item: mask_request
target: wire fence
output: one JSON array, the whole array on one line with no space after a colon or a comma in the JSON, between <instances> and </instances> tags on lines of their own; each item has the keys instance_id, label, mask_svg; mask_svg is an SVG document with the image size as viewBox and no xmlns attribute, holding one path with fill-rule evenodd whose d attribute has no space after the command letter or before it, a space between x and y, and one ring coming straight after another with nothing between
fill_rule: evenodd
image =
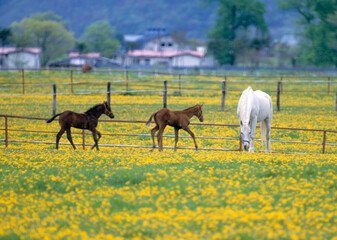
<instances>
[{"instance_id":1,"label":"wire fence","mask_svg":"<svg viewBox=\"0 0 337 240\"><path fill-rule=\"evenodd\" d=\"M281 89L282 93L325 93L329 94L337 91L337 76L250 76L208 75L176 74L143 71L121 70L97 71L83 74L78 70L66 69L68 70L32 69L28 70L20 69L0 69L0 96L36 94L51 95L51 86L55 83L58 87L59 94L83 94L104 93L105 90L103 86L110 82L112 87L112 93L124 94L126 93L157 94L161 92L163 82L168 81L168 90L174 94L193 93L204 93L221 91L221 82L226 81L227 87L226 92L242 92L242 84L248 85L271 93L276 92L278 83L281 83Z\"/></svg>"},{"instance_id":2,"label":"wire fence","mask_svg":"<svg viewBox=\"0 0 337 240\"><path fill-rule=\"evenodd\" d=\"M337 76L245 76L211 75L176 74L141 71L123 70L118 70L98 71L84 74L77 70L68 69L64 70L59 70L33 69L29 70L19 69L0 69L0 96L4 97L29 96L53 96L55 100L55 95L95 95L99 94L132 95L153 95L178 96L217 97L221 98L221 110L224 111L226 99L237 98L244 88L250 86L254 89L259 89L268 93L273 97L277 98L275 102L277 103L276 109L280 112L281 106L281 96L286 95L285 97L292 96L298 97L299 93L314 96L318 98L332 93L336 94L335 99L329 99L337 112ZM106 101L110 102L109 97ZM56 106L55 102L52 106Z\"/></svg>"},{"instance_id":3,"label":"wire fence","mask_svg":"<svg viewBox=\"0 0 337 240\"><path fill-rule=\"evenodd\" d=\"M312 154L337 153L337 145L335 141L337 138L337 131L320 129L291 128L277 127L272 127L272 132L281 131L286 132L285 136L296 135L302 135L298 132L306 132L318 134L322 137L316 136L315 141L304 141L300 139L294 139L288 140L277 139L277 136L282 136L282 134L276 134L272 139L272 144L280 144L285 145L276 147L278 149L273 153L297 153ZM3 142L6 148L10 144L22 144L26 143L33 144L56 144L51 139L56 136L57 131L37 130L33 130L28 127L15 127L16 122L12 119L19 119L25 121L24 126L31 126L27 121L38 121L33 123L41 127L39 122L47 120L46 118L40 118L9 115L0 115L3 120L3 126L0 128L1 134L0 142ZM139 125L140 124L144 125L147 121L111 120L101 120L98 122L116 126L114 127L115 133L103 133L102 136L106 136L105 142L99 144L100 147L142 148L152 148L151 135L142 133L141 128L136 128L136 132L127 133L118 131L119 127L123 124ZM239 125L234 125L214 123L190 123L194 126L204 128L218 128L214 131L220 131L229 128L234 129L234 135L222 137L214 136L202 136L196 135L196 138L200 140L205 145L198 150L217 151L242 151L242 142L239 137ZM88 138L84 130L72 133L79 136L75 145L81 146L84 151L86 147L94 145L86 142ZM124 144L110 142L111 139L122 138ZM195 149L191 147L184 146L177 148L186 150ZM174 139L174 135L164 135L164 137ZM188 136L179 136L183 139L191 138ZM60 142L61 145L68 145L70 143ZM299 145L305 145L304 149L297 147ZM163 148L172 149L174 147L166 146ZM9 127L9 121L11 121L12 128ZM328 138L333 139L328 142ZM304 150L313 150L311 151L302 151ZM297 134L289 134L292 132ZM109 136L114 138L107 138ZM256 141L260 141L258 138Z\"/></svg>"}]
</instances>

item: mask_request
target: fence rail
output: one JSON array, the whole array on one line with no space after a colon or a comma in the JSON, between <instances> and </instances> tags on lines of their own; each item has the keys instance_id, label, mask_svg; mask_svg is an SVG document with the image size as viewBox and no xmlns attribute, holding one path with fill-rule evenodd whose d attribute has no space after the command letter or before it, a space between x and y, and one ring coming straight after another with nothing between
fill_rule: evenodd
<instances>
[{"instance_id":1,"label":"fence rail","mask_svg":"<svg viewBox=\"0 0 337 240\"><path fill-rule=\"evenodd\" d=\"M15 119L13 118L28 120L33 120L44 121L48 119L44 118L40 118L21 116L7 115L0 115L0 117L4 117L4 127L0 129L0 131L4 131L4 139L0 139L0 142L4 142L7 148L10 142L17 143L47 144L55 144L55 142L43 141L30 141L14 139L9 139L8 133L10 132L41 133L42 134L55 134L58 132L50 131L41 131L25 129L17 129L8 127L8 123L9 119ZM332 130L318 129L295 128L275 127L271 128L275 130L298 131L319 132L323 134L322 138L322 142L311 142L293 141L271 140L274 142L296 144L322 145L322 154L326 153L326 146L337 146L337 143L327 143L327 133L337 134L337 131ZM230 149L226 148L199 148L199 150L218 151L242 151L242 142L240 138L230 137L217 137L197 136L198 139L221 140L233 141L237 142L237 148ZM137 148L151 148L152 146L143 145L115 144L99 144L99 146L104 147L114 147ZM216 127L224 127L239 128L239 125L224 124L218 123L191 123L191 125L201 126ZM100 120L99 122L113 123L117 124L121 123L140 124L145 124L147 121L127 120ZM120 136L129 137L133 136L148 137L152 137L148 134L132 134L122 133L108 134L104 133L101 135L110 136ZM83 129L82 132L75 132L72 134L82 135L82 143L75 143L75 145L81 145L84 151L87 146L94 146L91 144L87 144L85 140L85 132ZM179 147L179 149L193 149L195 148L189 147ZM174 138L174 135L164 135L164 137L170 138ZM65 145L69 145L69 143L60 142L60 144ZM179 136L182 138L189 138L189 136ZM165 147L163 148L173 149L173 147ZM301 152L305 154L307 152ZM291 153L296 153L294 152L288 152Z\"/></svg>"},{"instance_id":2,"label":"fence rail","mask_svg":"<svg viewBox=\"0 0 337 240\"><path fill-rule=\"evenodd\" d=\"M0 86L20 86L22 95L27 93L27 87L47 86L53 84L62 85L66 85L70 86L70 92L74 94L74 86L85 85L97 85L104 84L108 81L115 84L119 84L125 88L124 92L128 92L133 84L137 82L159 82L168 81L172 83L178 83L180 87L177 87L180 91L184 89L188 91L200 91L204 89L194 89L182 87L182 84L200 82L209 83L213 82L213 83L225 81L228 83L242 83L253 84L258 83L266 85L272 84L276 85L281 81L282 85L293 84L303 84L326 85L325 90L317 89L303 92L326 92L329 94L335 90L330 88L337 85L337 76L256 76L212 75L182 74L167 73L144 71L122 70L95 71L93 74L73 74L81 71L78 69L27 69L0 69L0 72L7 72L11 73L15 72L20 73L16 76L18 80L14 83L7 82L0 82ZM31 72L64 72L65 76L63 77L55 76L55 78L61 78L68 81L66 82L57 81L55 82L31 82L27 80L31 78ZM107 73L118 73L123 75L122 77L114 78L111 76L107 77L101 75ZM102 81L82 81L81 80L85 80L97 79L97 77L91 77L95 74L100 74L98 78ZM282 87L282 92L301 92L303 91L297 90L291 91ZM34 79L45 78L50 78L50 76L34 76ZM162 76L161 80L156 79L155 76ZM211 91L217 91L220 89L208 89ZM144 84L136 86L140 87L145 86ZM148 76L153 77L152 79L146 78ZM210 80L213 78L217 78L217 80ZM80 76L81 81L77 80ZM235 90L227 90L230 91L237 91ZM306 79L304 80L297 80L299 79ZM166 77L168 79L162 79Z\"/></svg>"}]
</instances>

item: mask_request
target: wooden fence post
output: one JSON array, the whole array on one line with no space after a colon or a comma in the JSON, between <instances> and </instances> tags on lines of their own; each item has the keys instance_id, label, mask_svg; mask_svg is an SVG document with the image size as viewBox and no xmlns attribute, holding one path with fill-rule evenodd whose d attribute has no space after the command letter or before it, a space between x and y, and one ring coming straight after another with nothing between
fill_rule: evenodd
<instances>
[{"instance_id":1,"label":"wooden fence post","mask_svg":"<svg viewBox=\"0 0 337 240\"><path fill-rule=\"evenodd\" d=\"M73 70L71 70L70 73L71 87L71 92L73 95Z\"/></svg>"},{"instance_id":2,"label":"wooden fence post","mask_svg":"<svg viewBox=\"0 0 337 240\"><path fill-rule=\"evenodd\" d=\"M53 95L52 110L52 114L55 115L56 115L56 84L53 84Z\"/></svg>"},{"instance_id":3,"label":"wooden fence post","mask_svg":"<svg viewBox=\"0 0 337 240\"><path fill-rule=\"evenodd\" d=\"M129 88L128 80L129 81L128 71L125 72L126 76L126 91L128 94Z\"/></svg>"},{"instance_id":4,"label":"wooden fence post","mask_svg":"<svg viewBox=\"0 0 337 240\"><path fill-rule=\"evenodd\" d=\"M8 127L7 116L4 116L5 120L5 147L8 147Z\"/></svg>"},{"instance_id":5,"label":"wooden fence post","mask_svg":"<svg viewBox=\"0 0 337 240\"><path fill-rule=\"evenodd\" d=\"M280 97L281 87L281 83L279 80L277 87L277 111L280 111Z\"/></svg>"},{"instance_id":6,"label":"wooden fence post","mask_svg":"<svg viewBox=\"0 0 337 240\"><path fill-rule=\"evenodd\" d=\"M82 130L82 147L84 151L85 149L85 132L83 128Z\"/></svg>"},{"instance_id":7,"label":"wooden fence post","mask_svg":"<svg viewBox=\"0 0 337 240\"><path fill-rule=\"evenodd\" d=\"M110 107L110 92L111 94L110 88L111 84L109 81L107 84L107 102Z\"/></svg>"},{"instance_id":8,"label":"wooden fence post","mask_svg":"<svg viewBox=\"0 0 337 240\"><path fill-rule=\"evenodd\" d=\"M328 96L330 93L330 77L328 77Z\"/></svg>"},{"instance_id":9,"label":"wooden fence post","mask_svg":"<svg viewBox=\"0 0 337 240\"><path fill-rule=\"evenodd\" d=\"M183 95L181 93L181 74L179 74L179 96Z\"/></svg>"},{"instance_id":10,"label":"wooden fence post","mask_svg":"<svg viewBox=\"0 0 337 240\"><path fill-rule=\"evenodd\" d=\"M226 80L222 82L222 94L221 107L221 111L224 111L225 109L225 102L226 88Z\"/></svg>"},{"instance_id":11,"label":"wooden fence post","mask_svg":"<svg viewBox=\"0 0 337 240\"><path fill-rule=\"evenodd\" d=\"M167 108L167 80L164 81L163 97L163 108Z\"/></svg>"},{"instance_id":12,"label":"wooden fence post","mask_svg":"<svg viewBox=\"0 0 337 240\"><path fill-rule=\"evenodd\" d=\"M336 90L336 94L335 107L336 112L337 110L337 92Z\"/></svg>"},{"instance_id":13,"label":"wooden fence post","mask_svg":"<svg viewBox=\"0 0 337 240\"><path fill-rule=\"evenodd\" d=\"M322 146L323 144L322 154L326 153L325 152L326 138L326 131L324 131L323 134L323 142Z\"/></svg>"},{"instance_id":14,"label":"wooden fence post","mask_svg":"<svg viewBox=\"0 0 337 240\"><path fill-rule=\"evenodd\" d=\"M22 69L22 91L24 95L25 93L25 76L24 69Z\"/></svg>"}]
</instances>

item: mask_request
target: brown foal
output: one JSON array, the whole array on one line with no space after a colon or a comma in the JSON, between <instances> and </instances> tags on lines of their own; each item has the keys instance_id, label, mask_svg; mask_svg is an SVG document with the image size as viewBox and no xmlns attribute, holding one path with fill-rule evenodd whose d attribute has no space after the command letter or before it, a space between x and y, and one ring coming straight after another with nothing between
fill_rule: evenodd
<instances>
[{"instance_id":1,"label":"brown foal","mask_svg":"<svg viewBox=\"0 0 337 240\"><path fill-rule=\"evenodd\" d=\"M150 150L153 151L156 146L155 145L154 135L158 130L157 139L158 143L159 151L163 151L163 134L164 130L167 125L174 127L175 131L175 139L174 152L177 148L178 136L178 130L182 129L189 133L193 139L195 146L196 150L198 150L198 146L196 142L194 133L190 130L188 126L190 123L190 119L195 116L203 123L202 106L198 104L194 106L181 111L172 111L166 108L164 108L152 114L146 124L147 127L150 127L152 118L154 118L156 125L151 131L151 135L153 143L153 148Z\"/></svg>"},{"instance_id":2,"label":"brown foal","mask_svg":"<svg viewBox=\"0 0 337 240\"><path fill-rule=\"evenodd\" d=\"M66 131L68 140L75 150L76 148L72 140L71 131L71 127L82 129L87 129L91 131L94 139L95 143L92 147L92 150L96 145L96 149L99 150L98 146L98 142L101 137L101 134L96 128L98 124L98 119L103 113L111 118L115 118L108 103L104 102L103 104L99 104L91 108L84 113L78 113L71 111L65 111L61 113L55 115L46 122L48 123L52 122L59 115L59 123L61 128L56 137L56 149L58 149L59 141L64 132Z\"/></svg>"}]
</instances>

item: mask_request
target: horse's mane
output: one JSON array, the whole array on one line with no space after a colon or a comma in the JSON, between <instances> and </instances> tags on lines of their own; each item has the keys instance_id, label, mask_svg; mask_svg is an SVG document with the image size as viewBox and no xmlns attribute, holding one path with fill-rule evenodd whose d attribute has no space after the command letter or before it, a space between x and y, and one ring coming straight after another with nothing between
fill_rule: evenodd
<instances>
[{"instance_id":1,"label":"horse's mane","mask_svg":"<svg viewBox=\"0 0 337 240\"><path fill-rule=\"evenodd\" d=\"M251 109L249 109L248 102L249 96L253 91L253 90L250 86L245 90L244 90L241 96L240 100L239 111L240 117L244 123L245 121L249 120L245 118L249 117L248 113L249 113Z\"/></svg>"},{"instance_id":2,"label":"horse's mane","mask_svg":"<svg viewBox=\"0 0 337 240\"><path fill-rule=\"evenodd\" d=\"M192 109L196 107L198 105L194 105L196 106L193 106L183 110L183 111L187 111Z\"/></svg>"},{"instance_id":3,"label":"horse's mane","mask_svg":"<svg viewBox=\"0 0 337 240\"><path fill-rule=\"evenodd\" d=\"M98 107L102 105L103 104L98 104L94 106L87 110L84 114L88 114L94 112L96 112Z\"/></svg>"}]
</instances>

